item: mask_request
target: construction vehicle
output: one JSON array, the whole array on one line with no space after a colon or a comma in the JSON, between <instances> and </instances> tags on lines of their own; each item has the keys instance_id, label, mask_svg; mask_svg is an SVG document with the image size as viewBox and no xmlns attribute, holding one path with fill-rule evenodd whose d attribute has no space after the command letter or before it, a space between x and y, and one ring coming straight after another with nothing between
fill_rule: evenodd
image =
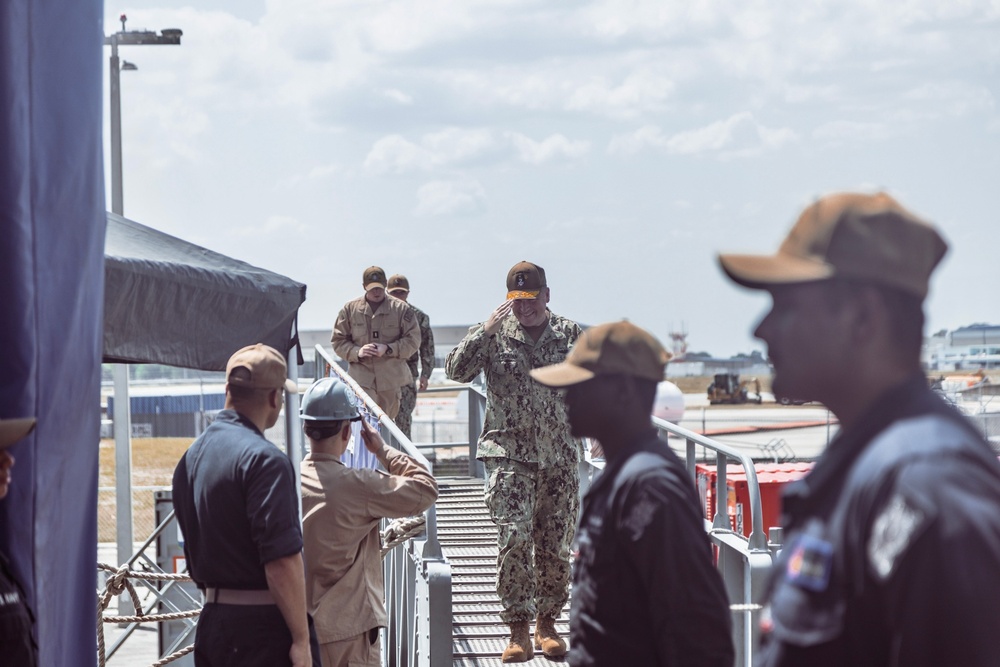
<instances>
[{"instance_id":1,"label":"construction vehicle","mask_svg":"<svg viewBox=\"0 0 1000 667\"><path fill-rule=\"evenodd\" d=\"M760 384L756 378L749 378L741 380L739 374L725 373L714 374L714 380L707 389L707 393L710 404L741 404L749 402L762 403Z\"/></svg>"}]
</instances>

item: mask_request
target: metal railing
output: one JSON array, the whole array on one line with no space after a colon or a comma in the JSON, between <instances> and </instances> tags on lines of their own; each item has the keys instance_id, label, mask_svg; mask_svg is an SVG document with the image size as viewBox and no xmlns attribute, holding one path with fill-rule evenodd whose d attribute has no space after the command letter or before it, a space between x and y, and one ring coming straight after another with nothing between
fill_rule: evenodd
<instances>
[{"instance_id":1,"label":"metal railing","mask_svg":"<svg viewBox=\"0 0 1000 667\"><path fill-rule=\"evenodd\" d=\"M388 625L384 639L384 656L388 664L397 667L449 667L452 663L451 567L442 551L437 532L436 505L431 505L425 512L425 533L389 552L383 562ZM350 385L362 402L361 411L366 419L377 424L386 443L416 459L429 470L433 470L432 464L370 397L331 356L323 346L316 345L316 377L335 376ZM359 455L364 448L359 444L349 464L355 467L376 467L378 461L372 456ZM388 521L383 521L383 530Z\"/></svg>"},{"instance_id":2,"label":"metal railing","mask_svg":"<svg viewBox=\"0 0 1000 667\"><path fill-rule=\"evenodd\" d=\"M753 647L758 639L759 603L762 597L764 584L773 562L775 545L769 545L764 529L760 488L753 459L746 453L674 424L654 417L653 422L662 435L683 438L685 445L683 455L687 471L695 482L698 447L714 452L716 471L714 494L717 499L714 516L705 522L705 529L717 551L717 566L722 576L734 613L733 634L737 666L748 667L752 664ZM420 444L420 449L468 446L468 473L471 477L484 478L483 464L476 459L477 442L483 428L486 406L486 393L478 383L429 388L432 393L465 392L468 403L468 443ZM727 469L729 463L739 464L745 472L748 493L751 531L748 538L735 531L730 523L725 500L728 496ZM581 488L603 468L603 460L588 460L581 467L581 474L589 478L581 480ZM433 608L433 612L447 616L433 627L451 637L451 606ZM395 437L402 437L390 420L387 430ZM318 346L317 351L327 357L328 353Z\"/></svg>"}]
</instances>

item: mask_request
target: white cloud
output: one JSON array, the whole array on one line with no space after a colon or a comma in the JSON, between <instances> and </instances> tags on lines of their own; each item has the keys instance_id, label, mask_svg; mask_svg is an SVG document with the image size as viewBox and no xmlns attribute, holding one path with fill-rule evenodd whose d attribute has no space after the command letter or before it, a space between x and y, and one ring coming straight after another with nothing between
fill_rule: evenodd
<instances>
[{"instance_id":1,"label":"white cloud","mask_svg":"<svg viewBox=\"0 0 1000 667\"><path fill-rule=\"evenodd\" d=\"M527 164L538 165L557 160L571 160L580 158L589 152L589 141L571 140L558 133L538 141L517 132L500 132L488 129L447 128L441 131L424 135L416 144L396 134L377 140L364 161L364 170L371 175L396 174L454 168L477 163L493 163L508 160L518 160Z\"/></svg>"},{"instance_id":2,"label":"white cloud","mask_svg":"<svg viewBox=\"0 0 1000 667\"><path fill-rule=\"evenodd\" d=\"M884 124L876 122L862 122L839 120L826 123L816 128L812 133L813 138L835 144L850 142L864 142L884 140L890 136L891 130Z\"/></svg>"},{"instance_id":3,"label":"white cloud","mask_svg":"<svg viewBox=\"0 0 1000 667\"><path fill-rule=\"evenodd\" d=\"M779 149L784 145L797 139L797 135L791 128L769 128L757 122L752 114L743 112L700 128L684 131L668 136L657 126L647 125L630 134L614 136L609 145L609 153L628 156L647 148L658 150L677 155L695 155L712 154L724 159L756 155L766 151Z\"/></svg>"},{"instance_id":4,"label":"white cloud","mask_svg":"<svg viewBox=\"0 0 1000 667\"><path fill-rule=\"evenodd\" d=\"M371 149L364 161L364 168L366 172L375 174L390 173L402 173L413 171L428 170L434 166L435 158L431 152L409 141L398 135L389 135L378 140Z\"/></svg>"},{"instance_id":5,"label":"white cloud","mask_svg":"<svg viewBox=\"0 0 1000 667\"><path fill-rule=\"evenodd\" d=\"M576 141L571 140L560 134L553 135L539 142L517 133L511 133L510 139L520 158L525 163L537 165L561 159L567 159L571 160L581 158L589 152L590 146L589 142L580 140Z\"/></svg>"},{"instance_id":6,"label":"white cloud","mask_svg":"<svg viewBox=\"0 0 1000 667\"><path fill-rule=\"evenodd\" d=\"M467 216L476 214L486 210L486 196L484 188L478 181L433 181L425 184L417 192L417 204L413 211L414 216L422 217L453 216Z\"/></svg>"},{"instance_id":7,"label":"white cloud","mask_svg":"<svg viewBox=\"0 0 1000 667\"><path fill-rule=\"evenodd\" d=\"M236 231L236 235L244 237L252 237L286 235L298 236L307 234L310 227L293 217L276 215L267 218L258 225L239 227Z\"/></svg>"}]
</instances>

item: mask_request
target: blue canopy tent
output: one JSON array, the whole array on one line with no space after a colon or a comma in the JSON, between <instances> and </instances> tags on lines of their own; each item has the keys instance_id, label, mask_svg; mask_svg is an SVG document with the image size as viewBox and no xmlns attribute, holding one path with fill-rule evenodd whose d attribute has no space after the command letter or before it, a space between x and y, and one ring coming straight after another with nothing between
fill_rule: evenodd
<instances>
[{"instance_id":1,"label":"blue canopy tent","mask_svg":"<svg viewBox=\"0 0 1000 667\"><path fill-rule=\"evenodd\" d=\"M294 314L304 297L304 286L288 280L281 288L274 282L257 294L284 291L296 304L287 315L266 320L255 310L243 315L258 319L256 331L226 317L226 303L241 309L252 300L252 286L261 286L275 276L241 263L222 263L222 256L190 246L122 219L109 220L105 212L102 137L103 0L4 0L0 5L0 227L0 287L0 418L36 416L37 429L10 450L17 459L9 495L0 504L0 546L24 583L34 611L41 665L96 665L95 567L100 381L102 359L162 363L212 369L223 368L227 356L240 345L263 340L286 352L294 344ZM189 315L178 327L160 331L156 307L174 316ZM196 307L193 283L199 281L212 296ZM102 328L102 308L106 309L110 326ZM105 267L105 230L111 252ZM190 329L192 317L204 325Z\"/></svg>"}]
</instances>

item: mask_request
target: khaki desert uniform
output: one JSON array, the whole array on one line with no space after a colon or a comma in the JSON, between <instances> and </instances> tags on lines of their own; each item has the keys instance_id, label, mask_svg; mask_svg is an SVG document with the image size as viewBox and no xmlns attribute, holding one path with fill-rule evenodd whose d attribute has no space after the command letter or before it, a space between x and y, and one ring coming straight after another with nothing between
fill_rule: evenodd
<instances>
[{"instance_id":1,"label":"khaki desert uniform","mask_svg":"<svg viewBox=\"0 0 1000 667\"><path fill-rule=\"evenodd\" d=\"M420 332L413 310L404 302L387 296L374 313L363 295L362 296L345 304L338 315L331 337L333 348L337 355L349 362L349 373L358 383L378 404L390 418L394 419L398 413L401 387L414 381L405 360L418 350L420 343ZM381 357L358 358L360 348L369 343L380 343L389 345L392 351Z\"/></svg>"},{"instance_id":2,"label":"khaki desert uniform","mask_svg":"<svg viewBox=\"0 0 1000 667\"><path fill-rule=\"evenodd\" d=\"M485 500L498 533L497 592L503 607L500 615L505 623L533 620L537 616L557 618L568 599L571 574L570 552L578 511L580 443L570 435L564 403L559 393L531 380L529 370L562 362L582 331L577 323L549 312L549 324L535 343L512 315L505 319L496 335L487 336L482 325L473 326L467 336L449 355L446 362L447 377L460 382L470 382L481 370L485 372L488 399L483 432L479 438L477 459L483 460L487 475Z\"/></svg>"},{"instance_id":3,"label":"khaki desert uniform","mask_svg":"<svg viewBox=\"0 0 1000 667\"><path fill-rule=\"evenodd\" d=\"M387 626L379 528L381 517L396 518L420 514L437 499L437 481L414 459L390 447L388 456L380 461L390 473L347 467L333 454L312 453L301 463L301 480L307 604L314 621L324 667L340 664L380 665L378 646L372 640L377 638L377 628Z\"/></svg>"},{"instance_id":4,"label":"khaki desert uniform","mask_svg":"<svg viewBox=\"0 0 1000 667\"><path fill-rule=\"evenodd\" d=\"M414 381L401 387L401 402L396 424L407 437L411 437L412 413L415 407L417 392L416 382L420 378L428 379L434 367L435 359L434 339L428 316L422 311L414 306L408 304L413 311L417 320L421 338L419 351L415 353L406 361ZM418 359L420 368L418 374Z\"/></svg>"}]
</instances>

